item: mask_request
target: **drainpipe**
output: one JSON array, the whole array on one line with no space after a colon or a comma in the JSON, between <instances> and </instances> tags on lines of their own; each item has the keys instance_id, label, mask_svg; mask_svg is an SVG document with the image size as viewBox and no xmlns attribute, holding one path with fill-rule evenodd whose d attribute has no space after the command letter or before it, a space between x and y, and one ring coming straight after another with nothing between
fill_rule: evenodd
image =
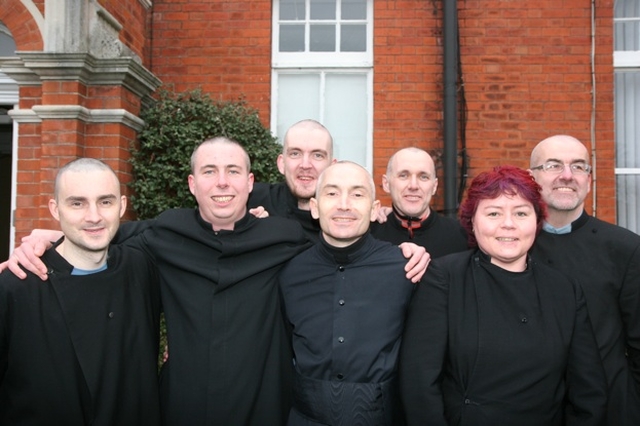
<instances>
[{"instance_id":1,"label":"drainpipe","mask_svg":"<svg viewBox=\"0 0 640 426\"><path fill-rule=\"evenodd\" d=\"M446 216L455 217L457 212L457 187L456 183L457 169L457 79L458 75L457 64L458 53L457 36L458 27L457 0L443 0L443 7L443 83L444 94L443 99L443 131L444 147L443 156L444 178L444 212Z\"/></svg>"}]
</instances>

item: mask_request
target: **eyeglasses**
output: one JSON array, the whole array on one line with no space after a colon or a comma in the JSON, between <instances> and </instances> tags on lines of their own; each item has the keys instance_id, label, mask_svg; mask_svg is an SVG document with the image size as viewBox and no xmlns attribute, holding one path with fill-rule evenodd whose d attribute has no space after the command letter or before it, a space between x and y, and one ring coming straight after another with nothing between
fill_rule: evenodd
<instances>
[{"instance_id":1,"label":"eyeglasses","mask_svg":"<svg viewBox=\"0 0 640 426\"><path fill-rule=\"evenodd\" d=\"M558 174L562 173L565 169L565 164L561 162L555 161L548 161L540 165L535 167L531 167L531 170L542 170L545 172L552 174ZM579 162L575 163L571 163L569 166L572 174L577 175L586 175L590 173L592 169L591 166L583 162Z\"/></svg>"}]
</instances>

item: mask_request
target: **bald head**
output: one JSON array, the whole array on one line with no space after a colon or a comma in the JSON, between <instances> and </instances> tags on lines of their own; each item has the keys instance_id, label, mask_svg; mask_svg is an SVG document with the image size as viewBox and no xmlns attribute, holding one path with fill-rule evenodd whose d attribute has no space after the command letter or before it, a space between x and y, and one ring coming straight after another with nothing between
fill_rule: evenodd
<instances>
[{"instance_id":1,"label":"bald head","mask_svg":"<svg viewBox=\"0 0 640 426\"><path fill-rule=\"evenodd\" d=\"M426 151L413 147L398 150L389 160L386 174L382 176L382 184L384 191L390 194L394 208L403 216L419 218L423 221L430 213L430 202L437 189L437 180L435 166L433 159Z\"/></svg>"},{"instance_id":2,"label":"bald head","mask_svg":"<svg viewBox=\"0 0 640 426\"><path fill-rule=\"evenodd\" d=\"M574 137L567 135L556 135L547 138L538 143L531 153L530 162L530 167L535 167L551 159L554 153L562 153L569 152L575 155L575 161L583 161L588 163L589 159L589 154L587 149L581 141Z\"/></svg>"},{"instance_id":3,"label":"bald head","mask_svg":"<svg viewBox=\"0 0 640 426\"><path fill-rule=\"evenodd\" d=\"M307 139L313 139L322 142L323 147L331 160L333 152L333 140L331 135L327 128L316 120L310 119L305 119L294 124L286 131L283 142L283 154L286 154L287 148L291 142Z\"/></svg>"},{"instance_id":4,"label":"bald head","mask_svg":"<svg viewBox=\"0 0 640 426\"><path fill-rule=\"evenodd\" d=\"M590 190L591 178L589 171L589 154L587 148L576 138L566 135L556 135L545 139L536 146L531 153L530 166L531 174L540 186L543 199L548 207L547 222L557 228L565 226L576 220L582 213L584 209L584 202ZM560 167L547 167L550 165L560 165Z\"/></svg>"}]
</instances>

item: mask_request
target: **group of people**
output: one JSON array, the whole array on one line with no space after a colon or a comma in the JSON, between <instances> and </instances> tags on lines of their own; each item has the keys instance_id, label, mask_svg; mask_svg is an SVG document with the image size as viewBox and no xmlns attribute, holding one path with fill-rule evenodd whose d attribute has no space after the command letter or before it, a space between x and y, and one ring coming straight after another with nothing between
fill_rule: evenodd
<instances>
[{"instance_id":1,"label":"group of people","mask_svg":"<svg viewBox=\"0 0 640 426\"><path fill-rule=\"evenodd\" d=\"M199 207L166 211L154 220L117 225L126 205L114 172L97 159L78 159L59 170L50 209L63 231L29 238L4 265L0 278L0 424L237 425L562 425L638 425L640 416L640 236L590 216L583 209L591 181L588 151L580 141L568 136L553 136L539 143L533 151L529 171L505 165L475 177L460 208L460 222L440 215L429 206L438 186L434 162L427 152L417 148L402 148L391 157L381 185L392 201L392 208L380 208L372 176L358 164L333 159L333 140L326 128L314 120L302 120L287 131L277 163L285 181L277 184L254 183L248 155L239 144L226 138L209 139L194 149L188 183ZM169 356L157 381L155 373L159 314L162 309L167 321ZM269 213L267 218L255 218L253 209Z\"/></svg>"}]
</instances>

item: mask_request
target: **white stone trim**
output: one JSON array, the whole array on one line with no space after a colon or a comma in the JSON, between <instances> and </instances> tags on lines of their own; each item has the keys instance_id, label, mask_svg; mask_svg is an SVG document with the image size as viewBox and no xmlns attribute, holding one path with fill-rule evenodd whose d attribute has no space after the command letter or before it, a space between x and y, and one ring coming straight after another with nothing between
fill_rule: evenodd
<instances>
[{"instance_id":1,"label":"white stone trim","mask_svg":"<svg viewBox=\"0 0 640 426\"><path fill-rule=\"evenodd\" d=\"M41 123L42 119L31 109L14 109L9 111L8 110L8 115L12 118L14 122L19 123Z\"/></svg>"},{"instance_id":2,"label":"white stone trim","mask_svg":"<svg viewBox=\"0 0 640 426\"><path fill-rule=\"evenodd\" d=\"M34 123L38 123L45 119L75 119L80 120L86 123L113 123L122 124L138 132L144 127L144 121L133 114L123 109L89 109L81 106L73 105L54 105L48 106L36 105L29 109L13 110L9 111L9 115L17 122L23 123L27 122Z\"/></svg>"}]
</instances>

